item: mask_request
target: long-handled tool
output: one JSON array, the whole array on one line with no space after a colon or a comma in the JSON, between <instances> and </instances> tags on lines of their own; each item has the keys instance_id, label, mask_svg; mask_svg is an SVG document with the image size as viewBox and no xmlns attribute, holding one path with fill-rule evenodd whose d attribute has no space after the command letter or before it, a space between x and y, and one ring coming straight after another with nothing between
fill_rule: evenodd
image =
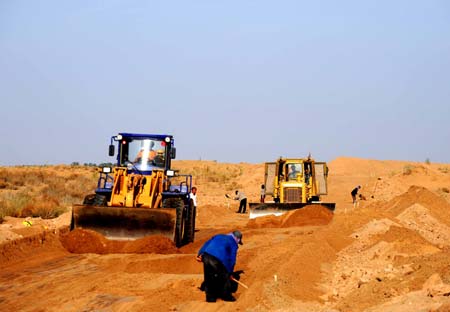
<instances>
[{"instance_id":1,"label":"long-handled tool","mask_svg":"<svg viewBox=\"0 0 450 312\"><path fill-rule=\"evenodd\" d=\"M243 287L247 289L248 289L248 286L236 279L232 276L229 278L234 281Z\"/></svg>"},{"instance_id":2,"label":"long-handled tool","mask_svg":"<svg viewBox=\"0 0 450 312\"><path fill-rule=\"evenodd\" d=\"M229 210L230 206L230 198L231 198L229 194L225 194L225 196L227 199L227 207Z\"/></svg>"}]
</instances>

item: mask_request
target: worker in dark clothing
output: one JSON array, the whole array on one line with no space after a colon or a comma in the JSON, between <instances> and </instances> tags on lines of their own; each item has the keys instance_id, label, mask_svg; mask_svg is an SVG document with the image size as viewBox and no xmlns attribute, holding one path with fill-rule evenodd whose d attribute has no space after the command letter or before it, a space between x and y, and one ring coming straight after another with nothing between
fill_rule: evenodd
<instances>
[{"instance_id":1,"label":"worker in dark clothing","mask_svg":"<svg viewBox=\"0 0 450 312\"><path fill-rule=\"evenodd\" d=\"M206 292L206 302L215 302L219 298L225 301L234 301L236 300L232 293L236 291L236 288L233 289L232 281L231 279L236 261L238 247L238 243L242 245L242 233L239 231L233 231L232 233L215 235L204 244L199 251L197 257L197 261L203 262L204 272L204 282L201 289Z\"/></svg>"},{"instance_id":2,"label":"worker in dark clothing","mask_svg":"<svg viewBox=\"0 0 450 312\"><path fill-rule=\"evenodd\" d=\"M357 197L356 196L361 187L359 184L358 186L354 188L351 192L351 195L353 200L353 204L355 205L357 201Z\"/></svg>"},{"instance_id":3,"label":"worker in dark clothing","mask_svg":"<svg viewBox=\"0 0 450 312\"><path fill-rule=\"evenodd\" d=\"M308 186L310 181L311 176L311 172L310 172L309 168L305 168L305 182Z\"/></svg>"}]
</instances>

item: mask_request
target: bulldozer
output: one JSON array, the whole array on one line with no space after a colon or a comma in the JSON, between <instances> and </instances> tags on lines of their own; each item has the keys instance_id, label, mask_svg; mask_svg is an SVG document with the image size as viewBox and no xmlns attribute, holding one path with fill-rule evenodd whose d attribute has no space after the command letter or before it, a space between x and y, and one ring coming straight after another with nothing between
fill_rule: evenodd
<instances>
[{"instance_id":1,"label":"bulldozer","mask_svg":"<svg viewBox=\"0 0 450 312\"><path fill-rule=\"evenodd\" d=\"M322 203L320 197L327 194L327 187L328 167L325 162L316 162L310 155L306 158L285 158L281 157L274 162L266 162L264 182L265 194L273 197L273 201L264 201L264 203L250 203L250 219L268 215L274 215L278 216L294 209L300 209L308 205L320 205L325 207L331 211L335 210L335 203Z\"/></svg>"},{"instance_id":2,"label":"bulldozer","mask_svg":"<svg viewBox=\"0 0 450 312\"><path fill-rule=\"evenodd\" d=\"M79 228L97 231L109 239L116 240L132 240L150 235L161 235L172 238L177 248L194 241L196 212L190 194L192 186L192 176L180 174L171 168L171 162L176 156L173 135L138 134L134 133L121 133L111 137L111 142L109 146L109 156L116 155L117 163L99 168L99 176L95 193L86 196L82 204L73 205L70 230ZM115 151L117 145L117 155Z\"/></svg>"}]
</instances>

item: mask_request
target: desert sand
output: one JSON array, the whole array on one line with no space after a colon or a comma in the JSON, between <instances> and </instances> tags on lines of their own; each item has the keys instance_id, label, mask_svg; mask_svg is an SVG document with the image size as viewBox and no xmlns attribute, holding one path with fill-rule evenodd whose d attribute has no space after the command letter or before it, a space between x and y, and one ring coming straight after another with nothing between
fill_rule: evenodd
<instances>
[{"instance_id":1,"label":"desert sand","mask_svg":"<svg viewBox=\"0 0 450 312\"><path fill-rule=\"evenodd\" d=\"M257 201L264 174L264 164L225 164L203 161L177 161L174 165L182 171L190 167L225 168L236 177L234 181L207 181L200 175L193 178L198 190L198 204L199 212L195 242L178 249L163 237L148 237L132 242L111 242L94 232L78 230L69 233L70 212L51 220L29 219L31 226L24 223L25 219L9 218L0 226L0 311L296 311L393 311L450 311L450 165L344 158L338 158L329 163L329 193L323 201L337 203L334 215L324 208L308 206L280 217L271 216L249 221L248 214L236 214L238 203L223 196L237 188L245 191L250 201ZM242 230L244 244L239 249L236 270L245 270L240 279L248 288L239 287L235 302L205 303L205 294L198 289L202 281L202 265L195 261L196 252L213 234L229 232L236 229ZM350 190L357 185L362 185L361 192L367 200L360 200L357 207L352 206Z\"/></svg>"}]
</instances>

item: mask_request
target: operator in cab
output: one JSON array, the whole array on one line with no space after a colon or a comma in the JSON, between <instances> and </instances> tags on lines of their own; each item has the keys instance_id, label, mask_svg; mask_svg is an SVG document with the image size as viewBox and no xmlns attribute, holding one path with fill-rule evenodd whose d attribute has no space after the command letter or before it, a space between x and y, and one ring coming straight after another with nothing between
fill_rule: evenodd
<instances>
[{"instance_id":1,"label":"operator in cab","mask_svg":"<svg viewBox=\"0 0 450 312\"><path fill-rule=\"evenodd\" d=\"M148 159L149 162L152 162L156 156L157 155L156 151L153 150L155 142L154 144L153 140L150 144L150 146L147 150L145 147L146 146L142 146L137 155L134 161L134 163L141 163L143 159Z\"/></svg>"},{"instance_id":2,"label":"operator in cab","mask_svg":"<svg viewBox=\"0 0 450 312\"><path fill-rule=\"evenodd\" d=\"M295 164L291 164L289 167L288 180L295 180L297 179L297 175L301 173L297 168L297 165Z\"/></svg>"}]
</instances>

